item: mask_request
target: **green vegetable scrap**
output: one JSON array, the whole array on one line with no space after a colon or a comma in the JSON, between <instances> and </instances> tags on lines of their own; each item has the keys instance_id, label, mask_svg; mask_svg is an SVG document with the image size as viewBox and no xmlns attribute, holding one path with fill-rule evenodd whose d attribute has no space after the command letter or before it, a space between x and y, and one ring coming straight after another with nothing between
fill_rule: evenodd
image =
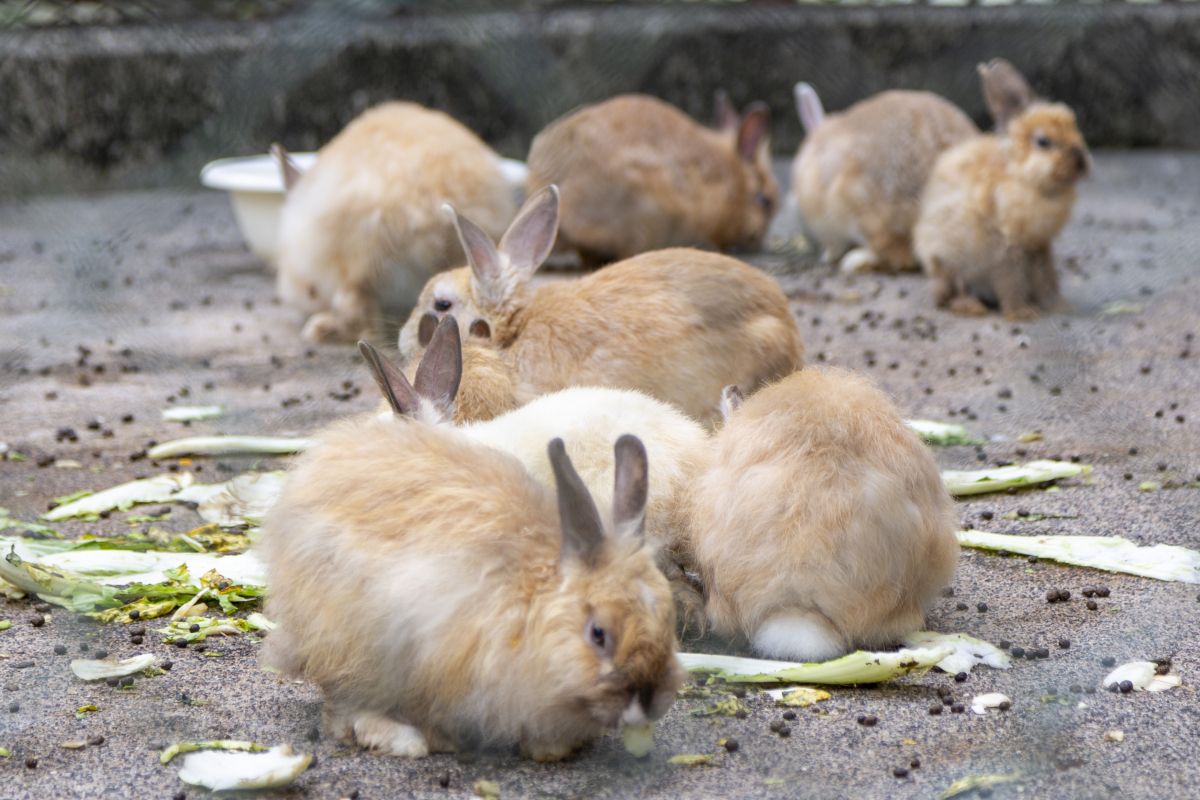
<instances>
[{"instance_id":1,"label":"green vegetable scrap","mask_svg":"<svg viewBox=\"0 0 1200 800\"><path fill-rule=\"evenodd\" d=\"M182 638L189 643L205 641L208 636L217 635L238 635L263 630L248 619L234 618L213 618L198 616L190 616L183 619L173 620L164 628L155 629L155 632L161 634L165 641L177 641Z\"/></svg>"},{"instance_id":2,"label":"green vegetable scrap","mask_svg":"<svg viewBox=\"0 0 1200 800\"><path fill-rule=\"evenodd\" d=\"M1009 774L992 774L969 776L957 780L952 783L938 796L938 800L948 800L963 794L1016 781L1021 778L1021 773L1013 773Z\"/></svg>"},{"instance_id":3,"label":"green vegetable scrap","mask_svg":"<svg viewBox=\"0 0 1200 800\"><path fill-rule=\"evenodd\" d=\"M716 655L680 653L678 657L688 671L712 673L731 683L817 684L830 685L865 684L876 683L914 673L922 674L956 651L953 646L932 646L913 649L903 649L896 652L872 652L860 651L826 662L795 663Z\"/></svg>"},{"instance_id":4,"label":"green vegetable scrap","mask_svg":"<svg viewBox=\"0 0 1200 800\"><path fill-rule=\"evenodd\" d=\"M1003 491L1012 488L1032 486L1063 478L1085 476L1091 473L1092 466L1056 461L1040 460L1021 465L1014 465L982 470L943 470L941 475L947 489L953 496L965 496Z\"/></svg>"},{"instance_id":5,"label":"green vegetable scrap","mask_svg":"<svg viewBox=\"0 0 1200 800\"><path fill-rule=\"evenodd\" d=\"M0 620L0 631L8 630L11 626L11 622L8 620Z\"/></svg>"},{"instance_id":6,"label":"green vegetable scrap","mask_svg":"<svg viewBox=\"0 0 1200 800\"><path fill-rule=\"evenodd\" d=\"M148 451L148 458L159 459L185 456L208 455L232 455L237 454L256 455L283 455L302 452L310 448L315 444L315 440L303 438L250 436L228 435L230 436L213 436L191 437L170 441L157 445Z\"/></svg>"},{"instance_id":7,"label":"green vegetable scrap","mask_svg":"<svg viewBox=\"0 0 1200 800\"><path fill-rule=\"evenodd\" d=\"M12 518L8 509L0 507L0 531L12 529L40 536L55 538L61 538L61 534L51 527L37 522L28 522Z\"/></svg>"},{"instance_id":8,"label":"green vegetable scrap","mask_svg":"<svg viewBox=\"0 0 1200 800\"><path fill-rule=\"evenodd\" d=\"M75 498L59 505L41 517L49 522L81 517L90 519L105 511L119 510L124 511L138 504L169 501L174 494L191 485L194 481L191 473L184 472L176 474L165 474L152 478L136 480L95 493L78 493L69 497Z\"/></svg>"},{"instance_id":9,"label":"green vegetable scrap","mask_svg":"<svg viewBox=\"0 0 1200 800\"><path fill-rule=\"evenodd\" d=\"M685 766L705 766L713 764L713 756L710 754L679 754L668 758L670 764Z\"/></svg>"},{"instance_id":10,"label":"green vegetable scrap","mask_svg":"<svg viewBox=\"0 0 1200 800\"><path fill-rule=\"evenodd\" d=\"M10 749L4 747L0 747L0 758L10 758L12 754Z\"/></svg>"},{"instance_id":11,"label":"green vegetable scrap","mask_svg":"<svg viewBox=\"0 0 1200 800\"><path fill-rule=\"evenodd\" d=\"M270 749L265 746L254 742L237 740L210 740L206 741L176 743L163 750L160 756L160 764L167 764L178 755L204 750L231 750L255 752L264 752Z\"/></svg>"},{"instance_id":12,"label":"green vegetable scrap","mask_svg":"<svg viewBox=\"0 0 1200 800\"><path fill-rule=\"evenodd\" d=\"M971 436L963 426L928 420L906 420L905 424L916 433L928 444L938 446L967 445L984 444L983 440Z\"/></svg>"},{"instance_id":13,"label":"green vegetable scrap","mask_svg":"<svg viewBox=\"0 0 1200 800\"><path fill-rule=\"evenodd\" d=\"M735 696L729 695L704 708L693 711L692 716L700 717L727 716L731 717L737 716L739 712L748 712L746 706Z\"/></svg>"},{"instance_id":14,"label":"green vegetable scrap","mask_svg":"<svg viewBox=\"0 0 1200 800\"><path fill-rule=\"evenodd\" d=\"M1200 583L1200 552L1179 546L1161 544L1150 546L1142 546L1122 537L1054 535L1032 537L1001 534L975 530L957 532L960 544L967 547L1030 555L1069 564L1163 580L1190 583Z\"/></svg>"}]
</instances>

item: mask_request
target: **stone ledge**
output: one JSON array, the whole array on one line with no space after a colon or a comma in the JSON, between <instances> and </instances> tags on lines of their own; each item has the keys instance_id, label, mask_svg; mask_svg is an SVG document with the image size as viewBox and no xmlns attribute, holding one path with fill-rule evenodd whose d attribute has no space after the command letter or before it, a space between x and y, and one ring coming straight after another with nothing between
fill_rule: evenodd
<instances>
[{"instance_id":1,"label":"stone ledge","mask_svg":"<svg viewBox=\"0 0 1200 800\"><path fill-rule=\"evenodd\" d=\"M1200 39L1200 4L969 8L891 7L619 7L523 12L420 15L368 20L313 14L255 23L203 22L177 26L26 31L0 35L0 94L7 102L0 124L0 195L194 183L199 165L216 156L260 152L277 139L296 149L315 148L364 107L397 96L445 109L479 132L505 154L521 157L539 127L574 106L627 90L657 94L707 120L714 90L725 86L739 103L764 98L777 114L773 128L777 153L793 151L801 135L791 102L791 86L801 78L816 85L831 110L887 87L926 88L946 95L983 121L973 64L1003 54L1024 69L1037 89L1074 106L1092 146L1200 147Z\"/></svg>"}]
</instances>

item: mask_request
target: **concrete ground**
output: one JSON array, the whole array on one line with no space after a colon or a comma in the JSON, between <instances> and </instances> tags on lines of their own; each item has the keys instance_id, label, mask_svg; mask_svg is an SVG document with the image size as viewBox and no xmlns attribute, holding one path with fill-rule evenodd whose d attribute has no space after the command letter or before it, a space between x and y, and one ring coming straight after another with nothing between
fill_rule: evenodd
<instances>
[{"instance_id":1,"label":"concrete ground","mask_svg":"<svg viewBox=\"0 0 1200 800\"><path fill-rule=\"evenodd\" d=\"M152 638L134 647L127 631L53 611L39 628L30 600L0 604L13 628L0 633L0 745L13 753L0 761L0 797L161 798L202 795L158 763L157 750L173 741L233 737L313 751L318 761L281 797L469 797L476 779L494 779L505 797L933 797L963 775L1019 772L1019 780L994 789L994 797L1191 797L1200 778L1200 648L1197 587L966 551L951 596L937 602L927 627L1050 650L1049 659L1016 661L1008 671L977 669L963 685L942 673L879 688L834 689L831 699L799 713L786 738L769 730L783 710L750 695L745 718L694 716L713 700L681 698L660 726L654 755L640 763L625 755L617 737L602 738L568 763L543 766L503 755L439 756L411 763L357 752L321 735L317 691L257 668L258 641L248 636L181 650ZM1095 466L1094 481L960 502L962 525L1020 534L1087 533L1200 547L1196 488L1138 491L1143 480L1184 486L1200 474L1199 344L1200 155L1102 153L1058 253L1070 313L1030 323L958 318L931 309L919 276L844 278L787 249L753 259L780 276L791 296L812 360L864 369L892 393L906 415L962 422L989 444L938 450L943 467L964 467L1045 456L1077 458ZM30 520L55 496L159 473L170 465L130 459L151 441L204 432L300 434L376 402L375 390L351 347L309 347L298 339L299 316L273 302L272 278L243 248L225 198L213 192L170 192L56 198L0 207L0 440L29 458L0 462L0 505ZM123 691L75 680L67 666L85 644L120 657L147 650L173 662L172 671ZM1097 693L1107 659L1171 658L1184 687L1160 694ZM966 702L976 693L1003 691L1014 700L1007 713L929 715L942 686ZM170 403L225 404L227 416L184 429L159 417ZM286 460L197 459L200 481ZM63 525L69 533L124 531L123 514L101 522ZM677 767L666 760L680 753L715 753L711 766ZM1098 583L1112 590L1095 611L1086 610L1080 590ZM191 511L175 507L166 525L184 531L199 521ZM1003 518L1017 509L1057 516L1038 522ZM98 735L104 744L68 751L60 743ZM1069 588L1070 602L1047 604L1045 592ZM736 753L717 747L723 736L739 740ZM74 428L76 441L55 441L63 427ZM90 703L100 709L76 720L75 709ZM879 718L872 728L855 722L865 713ZM1017 437L1037 430L1042 439L1022 444Z\"/></svg>"}]
</instances>

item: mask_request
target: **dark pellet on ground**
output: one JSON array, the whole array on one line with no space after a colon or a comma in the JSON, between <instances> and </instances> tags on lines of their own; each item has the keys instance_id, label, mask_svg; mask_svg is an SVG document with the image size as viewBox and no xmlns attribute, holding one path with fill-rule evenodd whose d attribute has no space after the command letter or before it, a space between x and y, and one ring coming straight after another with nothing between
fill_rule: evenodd
<instances>
[{"instance_id":1,"label":"dark pellet on ground","mask_svg":"<svg viewBox=\"0 0 1200 800\"><path fill-rule=\"evenodd\" d=\"M959 672L954 675L954 680L958 683L962 683L966 681L968 677L967 672Z\"/></svg>"},{"instance_id":2,"label":"dark pellet on ground","mask_svg":"<svg viewBox=\"0 0 1200 800\"><path fill-rule=\"evenodd\" d=\"M1096 596L1102 598L1108 598L1110 595L1110 591L1109 587L1105 586L1101 586L1096 588Z\"/></svg>"},{"instance_id":3,"label":"dark pellet on ground","mask_svg":"<svg viewBox=\"0 0 1200 800\"><path fill-rule=\"evenodd\" d=\"M180 648L186 648L188 643L186 638L180 637L175 640L175 645Z\"/></svg>"},{"instance_id":4,"label":"dark pellet on ground","mask_svg":"<svg viewBox=\"0 0 1200 800\"><path fill-rule=\"evenodd\" d=\"M139 645L143 644L144 640L143 636L132 636L131 639L131 644L135 645Z\"/></svg>"},{"instance_id":5,"label":"dark pellet on ground","mask_svg":"<svg viewBox=\"0 0 1200 800\"><path fill-rule=\"evenodd\" d=\"M987 510L989 511L984 511L980 513L980 517L985 520L992 520L994 516L994 512Z\"/></svg>"},{"instance_id":6,"label":"dark pellet on ground","mask_svg":"<svg viewBox=\"0 0 1200 800\"><path fill-rule=\"evenodd\" d=\"M968 610L968 605L963 602L957 602L956 605L956 610L963 611Z\"/></svg>"},{"instance_id":7,"label":"dark pellet on ground","mask_svg":"<svg viewBox=\"0 0 1200 800\"><path fill-rule=\"evenodd\" d=\"M1119 683L1119 689L1121 693L1125 693L1127 694L1133 692L1133 685L1131 681L1127 680L1124 680Z\"/></svg>"},{"instance_id":8,"label":"dark pellet on ground","mask_svg":"<svg viewBox=\"0 0 1200 800\"><path fill-rule=\"evenodd\" d=\"M1015 646L1011 648L1011 652L1012 656L1016 658L1020 658L1024 656L1025 652L1024 648L1020 646Z\"/></svg>"},{"instance_id":9,"label":"dark pellet on ground","mask_svg":"<svg viewBox=\"0 0 1200 800\"><path fill-rule=\"evenodd\" d=\"M951 707L951 712L953 713L960 714L964 712L965 708L964 704L960 703L954 703Z\"/></svg>"},{"instance_id":10,"label":"dark pellet on ground","mask_svg":"<svg viewBox=\"0 0 1200 800\"><path fill-rule=\"evenodd\" d=\"M1009 650L1011 646L1011 641L1002 639L999 643L998 647L1003 650Z\"/></svg>"},{"instance_id":11,"label":"dark pellet on ground","mask_svg":"<svg viewBox=\"0 0 1200 800\"><path fill-rule=\"evenodd\" d=\"M30 624L34 627L42 627L45 623L45 617L39 614L36 615L30 620Z\"/></svg>"},{"instance_id":12,"label":"dark pellet on ground","mask_svg":"<svg viewBox=\"0 0 1200 800\"><path fill-rule=\"evenodd\" d=\"M1063 638L1058 641L1058 647L1062 649L1069 649L1071 644L1069 640L1065 638Z\"/></svg>"},{"instance_id":13,"label":"dark pellet on ground","mask_svg":"<svg viewBox=\"0 0 1200 800\"><path fill-rule=\"evenodd\" d=\"M1094 611L1098 609L1098 605L1095 600L1088 600L1086 603L1086 608L1089 610Z\"/></svg>"},{"instance_id":14,"label":"dark pellet on ground","mask_svg":"<svg viewBox=\"0 0 1200 800\"><path fill-rule=\"evenodd\" d=\"M775 733L779 733L780 731L786 725L780 720L773 720L769 725L770 730Z\"/></svg>"},{"instance_id":15,"label":"dark pellet on ground","mask_svg":"<svg viewBox=\"0 0 1200 800\"><path fill-rule=\"evenodd\" d=\"M791 710L783 712L783 719L790 721L795 720L797 716L795 712Z\"/></svg>"},{"instance_id":16,"label":"dark pellet on ground","mask_svg":"<svg viewBox=\"0 0 1200 800\"><path fill-rule=\"evenodd\" d=\"M103 735L94 735L87 738L87 744L91 746L98 746L103 745L106 740Z\"/></svg>"},{"instance_id":17,"label":"dark pellet on ground","mask_svg":"<svg viewBox=\"0 0 1200 800\"><path fill-rule=\"evenodd\" d=\"M910 768L917 769L921 767L921 762L918 757L914 757L910 762Z\"/></svg>"},{"instance_id":18,"label":"dark pellet on ground","mask_svg":"<svg viewBox=\"0 0 1200 800\"><path fill-rule=\"evenodd\" d=\"M26 768L31 769L36 769L38 765L38 759L33 757L25 759L25 764Z\"/></svg>"},{"instance_id":19,"label":"dark pellet on ground","mask_svg":"<svg viewBox=\"0 0 1200 800\"><path fill-rule=\"evenodd\" d=\"M1101 659L1101 665L1107 667L1111 667L1115 666L1116 662L1115 657L1108 656Z\"/></svg>"},{"instance_id":20,"label":"dark pellet on ground","mask_svg":"<svg viewBox=\"0 0 1200 800\"><path fill-rule=\"evenodd\" d=\"M199 632L201 626L197 623L194 623L189 626L189 632Z\"/></svg>"},{"instance_id":21,"label":"dark pellet on ground","mask_svg":"<svg viewBox=\"0 0 1200 800\"><path fill-rule=\"evenodd\" d=\"M163 670L169 672L173 666L173 662L169 660L163 662L158 666Z\"/></svg>"},{"instance_id":22,"label":"dark pellet on ground","mask_svg":"<svg viewBox=\"0 0 1200 800\"><path fill-rule=\"evenodd\" d=\"M898 766L892 769L893 775L898 778L904 778L908 776L909 772L907 768Z\"/></svg>"},{"instance_id":23,"label":"dark pellet on ground","mask_svg":"<svg viewBox=\"0 0 1200 800\"><path fill-rule=\"evenodd\" d=\"M878 721L877 717L873 715L861 715L856 719L859 724L867 727L871 727L876 725Z\"/></svg>"},{"instance_id":24,"label":"dark pellet on ground","mask_svg":"<svg viewBox=\"0 0 1200 800\"><path fill-rule=\"evenodd\" d=\"M785 725L777 732L780 737L785 738L790 737L791 730L789 726Z\"/></svg>"},{"instance_id":25,"label":"dark pellet on ground","mask_svg":"<svg viewBox=\"0 0 1200 800\"><path fill-rule=\"evenodd\" d=\"M94 654L95 659L104 659L109 655L107 650L103 649L98 649Z\"/></svg>"},{"instance_id":26,"label":"dark pellet on ground","mask_svg":"<svg viewBox=\"0 0 1200 800\"><path fill-rule=\"evenodd\" d=\"M931 705L929 708L928 713L931 715L941 715L943 708L941 704Z\"/></svg>"},{"instance_id":27,"label":"dark pellet on ground","mask_svg":"<svg viewBox=\"0 0 1200 800\"><path fill-rule=\"evenodd\" d=\"M988 606L986 602L981 602L977 604L977 612L983 613L988 611Z\"/></svg>"},{"instance_id":28,"label":"dark pellet on ground","mask_svg":"<svg viewBox=\"0 0 1200 800\"><path fill-rule=\"evenodd\" d=\"M999 702L998 706L999 710L1004 711L1008 711L1011 707L1011 702L1007 700Z\"/></svg>"},{"instance_id":29,"label":"dark pellet on ground","mask_svg":"<svg viewBox=\"0 0 1200 800\"><path fill-rule=\"evenodd\" d=\"M14 701L9 705L8 709L10 713L18 713L20 709L19 703Z\"/></svg>"}]
</instances>

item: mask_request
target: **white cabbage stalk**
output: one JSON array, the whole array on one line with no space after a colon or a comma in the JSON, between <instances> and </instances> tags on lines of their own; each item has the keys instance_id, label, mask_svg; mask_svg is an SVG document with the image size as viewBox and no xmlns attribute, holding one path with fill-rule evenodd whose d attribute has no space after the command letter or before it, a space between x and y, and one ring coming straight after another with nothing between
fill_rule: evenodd
<instances>
[{"instance_id":1,"label":"white cabbage stalk","mask_svg":"<svg viewBox=\"0 0 1200 800\"><path fill-rule=\"evenodd\" d=\"M276 788L289 785L308 767L312 760L311 754L295 754L289 745L281 745L264 752L201 751L187 755L178 776L181 780L191 785L201 786L216 792L227 791Z\"/></svg>"},{"instance_id":2,"label":"white cabbage stalk","mask_svg":"<svg viewBox=\"0 0 1200 800\"><path fill-rule=\"evenodd\" d=\"M973 530L967 530L956 533L961 545L974 548L1002 551L1035 556L1069 564L1163 580L1198 584L1200 580L1200 552L1179 546L1162 544L1150 546L1142 546L1122 537L1082 536L1068 535L1024 536L1009 535Z\"/></svg>"},{"instance_id":3,"label":"white cabbage stalk","mask_svg":"<svg viewBox=\"0 0 1200 800\"><path fill-rule=\"evenodd\" d=\"M275 630L279 625L270 620L260 612L253 612L246 617L246 622L252 627L257 630L269 632Z\"/></svg>"},{"instance_id":4,"label":"white cabbage stalk","mask_svg":"<svg viewBox=\"0 0 1200 800\"><path fill-rule=\"evenodd\" d=\"M91 681L125 677L142 671L154 665L157 657L152 654L141 654L117 662L81 659L71 660L70 666L75 675L83 680Z\"/></svg>"},{"instance_id":5,"label":"white cabbage stalk","mask_svg":"<svg viewBox=\"0 0 1200 800\"><path fill-rule=\"evenodd\" d=\"M219 405L211 405L209 406L176 406L162 410L162 418L167 421L180 422L205 420L219 417L224 413L224 409ZM153 459L157 456L149 456Z\"/></svg>"},{"instance_id":6,"label":"white cabbage stalk","mask_svg":"<svg viewBox=\"0 0 1200 800\"><path fill-rule=\"evenodd\" d=\"M961 633L947 634L925 631L909 634L903 641L906 646L915 648L934 647L954 647L954 652L935 666L948 673L970 672L975 665L983 665L998 669L1007 669L1010 665L1010 657L1000 649L985 641Z\"/></svg>"},{"instance_id":7,"label":"white cabbage stalk","mask_svg":"<svg viewBox=\"0 0 1200 800\"><path fill-rule=\"evenodd\" d=\"M785 662L719 655L680 653L678 657L685 668L692 672L710 672L732 683L790 683L836 685L877 683L913 673L923 673L954 653L954 648L949 645L914 649L903 649L897 652L872 652L858 651L830 661L801 663Z\"/></svg>"},{"instance_id":8,"label":"white cabbage stalk","mask_svg":"<svg viewBox=\"0 0 1200 800\"><path fill-rule=\"evenodd\" d=\"M1011 706L1011 700L1008 696L1001 693L989 693L975 696L972 701L971 705L971 709L973 713L982 715L986 714L988 709L999 708L1002 704L1008 702Z\"/></svg>"},{"instance_id":9,"label":"white cabbage stalk","mask_svg":"<svg viewBox=\"0 0 1200 800\"><path fill-rule=\"evenodd\" d=\"M124 511L136 504L170 501L179 492L193 483L193 476L187 472L175 474L165 474L151 478L132 481L81 498L57 507L42 515L43 520L58 521L75 517L95 515L105 511L118 510Z\"/></svg>"},{"instance_id":10,"label":"white cabbage stalk","mask_svg":"<svg viewBox=\"0 0 1200 800\"><path fill-rule=\"evenodd\" d=\"M258 524L278 498L282 490L285 473L280 471L261 473L246 473L221 484L195 485L178 494L174 499L198 504L197 511L205 521L217 523L223 527L233 527Z\"/></svg>"},{"instance_id":11,"label":"white cabbage stalk","mask_svg":"<svg viewBox=\"0 0 1200 800\"><path fill-rule=\"evenodd\" d=\"M653 748L655 724L652 720L641 724L627 724L622 727L622 733L623 743L626 751L636 758L645 758Z\"/></svg>"},{"instance_id":12,"label":"white cabbage stalk","mask_svg":"<svg viewBox=\"0 0 1200 800\"><path fill-rule=\"evenodd\" d=\"M159 761L163 765L167 764L178 755L204 750L234 750L256 752L266 752L269 748L255 742L240 740L208 740L206 741L182 742L173 744L162 751Z\"/></svg>"},{"instance_id":13,"label":"white cabbage stalk","mask_svg":"<svg viewBox=\"0 0 1200 800\"><path fill-rule=\"evenodd\" d=\"M971 436L964 426L929 420L917 420L905 420L905 424L920 436L927 444L940 446L959 445L968 445L980 443L980 441Z\"/></svg>"},{"instance_id":14,"label":"white cabbage stalk","mask_svg":"<svg viewBox=\"0 0 1200 800\"><path fill-rule=\"evenodd\" d=\"M300 453L312 447L317 440L305 438L231 435L215 435L183 438L159 444L147 451L150 459L160 459L186 456L209 455L257 454L270 455Z\"/></svg>"},{"instance_id":15,"label":"white cabbage stalk","mask_svg":"<svg viewBox=\"0 0 1200 800\"><path fill-rule=\"evenodd\" d=\"M139 583L154 584L164 581L163 571L186 565L199 591L198 578L213 569L235 585L263 587L267 580L265 566L254 551L233 555L199 554L152 551L96 550L89 549L50 554L34 560L46 567L62 569L95 578L96 582L103 585L116 586Z\"/></svg>"},{"instance_id":16,"label":"white cabbage stalk","mask_svg":"<svg viewBox=\"0 0 1200 800\"><path fill-rule=\"evenodd\" d=\"M1019 780L1023 776L1018 772L1007 774L990 774L967 776L954 781L938 796L938 800L947 800L974 791L990 788Z\"/></svg>"},{"instance_id":17,"label":"white cabbage stalk","mask_svg":"<svg viewBox=\"0 0 1200 800\"><path fill-rule=\"evenodd\" d=\"M1003 491L1009 488L1035 485L1058 479L1090 474L1092 466L1040 459L1023 465L1014 465L981 470L943 470L941 475L947 489L953 496L964 496Z\"/></svg>"},{"instance_id":18,"label":"white cabbage stalk","mask_svg":"<svg viewBox=\"0 0 1200 800\"><path fill-rule=\"evenodd\" d=\"M786 706L805 708L818 702L831 699L830 693L823 690L802 686L797 687L773 689L767 690L765 693L779 704Z\"/></svg>"},{"instance_id":19,"label":"white cabbage stalk","mask_svg":"<svg viewBox=\"0 0 1200 800\"><path fill-rule=\"evenodd\" d=\"M1157 664L1147 661L1137 661L1123 664L1117 667L1104 678L1103 683L1105 689L1129 679L1135 691L1158 692L1177 687L1181 685L1181 679L1178 675L1170 673L1163 675L1156 674Z\"/></svg>"}]
</instances>

